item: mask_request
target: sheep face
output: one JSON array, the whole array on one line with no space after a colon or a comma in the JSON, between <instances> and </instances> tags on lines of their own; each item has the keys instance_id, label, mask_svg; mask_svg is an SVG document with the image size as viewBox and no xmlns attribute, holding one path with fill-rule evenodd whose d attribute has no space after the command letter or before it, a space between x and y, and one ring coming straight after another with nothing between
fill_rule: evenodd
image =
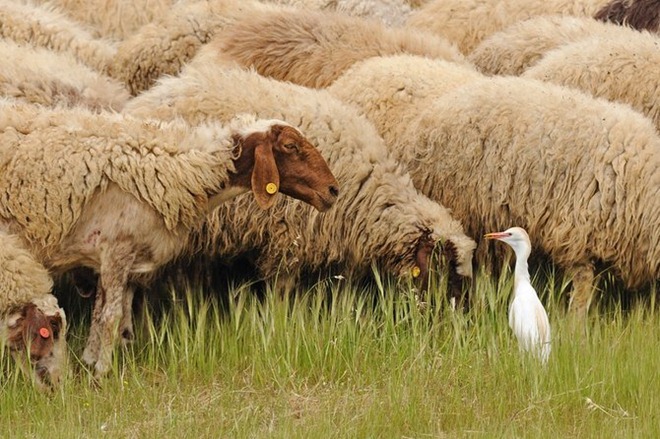
<instances>
[{"instance_id":1,"label":"sheep face","mask_svg":"<svg viewBox=\"0 0 660 439\"><path fill-rule=\"evenodd\" d=\"M269 128L263 131L250 132L234 138L235 142L241 146L241 153L235 162L235 173L230 176L230 185L251 189L260 208L266 209L273 205L279 192L310 204L321 212L328 210L335 202L339 192L338 183L321 154L297 129L283 122L272 120Z\"/></svg>"},{"instance_id":2,"label":"sheep face","mask_svg":"<svg viewBox=\"0 0 660 439\"><path fill-rule=\"evenodd\" d=\"M43 389L58 385L65 358L65 320L64 313L61 309L53 315L47 315L34 304L30 303L19 310L9 315L6 321L7 327L7 345L19 365L26 373L33 374L37 385Z\"/></svg>"}]
</instances>

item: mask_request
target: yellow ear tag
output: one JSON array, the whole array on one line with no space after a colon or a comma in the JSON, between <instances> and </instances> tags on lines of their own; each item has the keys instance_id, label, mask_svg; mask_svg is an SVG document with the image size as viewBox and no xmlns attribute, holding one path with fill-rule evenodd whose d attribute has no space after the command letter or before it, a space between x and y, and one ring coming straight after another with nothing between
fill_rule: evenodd
<instances>
[{"instance_id":1,"label":"yellow ear tag","mask_svg":"<svg viewBox=\"0 0 660 439\"><path fill-rule=\"evenodd\" d=\"M411 271L413 278L417 278L421 273L421 269L418 266L414 266Z\"/></svg>"},{"instance_id":2,"label":"yellow ear tag","mask_svg":"<svg viewBox=\"0 0 660 439\"><path fill-rule=\"evenodd\" d=\"M271 182L266 185L266 192L271 195L275 194L277 192L278 188L276 184Z\"/></svg>"}]
</instances>

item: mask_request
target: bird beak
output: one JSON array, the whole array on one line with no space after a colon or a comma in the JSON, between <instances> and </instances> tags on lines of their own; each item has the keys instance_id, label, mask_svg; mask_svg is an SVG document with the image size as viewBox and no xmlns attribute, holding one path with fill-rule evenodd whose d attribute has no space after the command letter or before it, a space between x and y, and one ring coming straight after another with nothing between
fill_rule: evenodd
<instances>
[{"instance_id":1,"label":"bird beak","mask_svg":"<svg viewBox=\"0 0 660 439\"><path fill-rule=\"evenodd\" d=\"M494 232L492 233L488 233L483 236L487 239L500 239L509 236L509 234L504 232Z\"/></svg>"}]
</instances>

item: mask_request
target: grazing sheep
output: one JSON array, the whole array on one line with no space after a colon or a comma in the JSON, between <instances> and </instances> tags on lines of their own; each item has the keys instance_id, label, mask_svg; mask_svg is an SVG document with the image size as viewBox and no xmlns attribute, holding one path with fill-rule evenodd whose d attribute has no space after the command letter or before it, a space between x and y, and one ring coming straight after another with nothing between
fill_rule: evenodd
<instances>
[{"instance_id":1,"label":"grazing sheep","mask_svg":"<svg viewBox=\"0 0 660 439\"><path fill-rule=\"evenodd\" d=\"M400 26L404 24L412 10L411 6L402 0L265 0L271 3L294 6L308 10L325 11L335 11L347 15L360 18L374 19L379 21L388 26Z\"/></svg>"},{"instance_id":2,"label":"grazing sheep","mask_svg":"<svg viewBox=\"0 0 660 439\"><path fill-rule=\"evenodd\" d=\"M368 57L391 54L408 53L453 61L467 64L463 57L453 45L436 36L404 29L387 28L377 22L345 16L337 13L306 11L267 11L247 14L213 38L213 44L219 53L247 67L254 67L260 74L306 86L318 88L326 87L355 62Z\"/></svg>"},{"instance_id":3,"label":"grazing sheep","mask_svg":"<svg viewBox=\"0 0 660 439\"><path fill-rule=\"evenodd\" d=\"M162 78L156 86L132 100L123 111L133 115L170 120L180 116L192 123L213 119L227 120L236 112L251 111L262 117L281 117L296 121L318 146L342 186L342 194L333 210L322 215L283 200L264 216L248 198L240 197L216 210L206 232L209 251L224 257L252 256L263 278L278 279L285 288L292 286L302 274L340 274L348 277L368 275L374 262L385 271L406 280L417 274L423 287L428 274L431 249L440 241L449 266L450 291L458 296L462 277L471 277L474 241L466 236L459 222L453 219L445 208L417 192L408 174L391 156L373 127L353 109L344 105L323 90L315 90L271 79L220 61L214 47L205 47L178 77Z\"/></svg>"},{"instance_id":4,"label":"grazing sheep","mask_svg":"<svg viewBox=\"0 0 660 439\"><path fill-rule=\"evenodd\" d=\"M57 7L73 19L86 25L93 30L96 37L108 38L122 40L133 34L142 26L166 14L176 1L172 0L37 0L41 3L47 3Z\"/></svg>"},{"instance_id":5,"label":"grazing sheep","mask_svg":"<svg viewBox=\"0 0 660 439\"><path fill-rule=\"evenodd\" d=\"M406 26L418 29L430 31L444 37L457 44L459 49L465 54L469 54L484 38L514 23L534 16L555 14L581 16L592 16L607 0L505 0L501 1L483 0L433 0L413 12L409 17Z\"/></svg>"},{"instance_id":6,"label":"grazing sheep","mask_svg":"<svg viewBox=\"0 0 660 439\"><path fill-rule=\"evenodd\" d=\"M485 38L470 54L468 58L482 73L492 75L520 75L528 68L533 65L548 52L563 45L586 38L619 31L620 27L600 22L588 17L578 17L553 15L534 17L514 24Z\"/></svg>"},{"instance_id":7,"label":"grazing sheep","mask_svg":"<svg viewBox=\"0 0 660 439\"><path fill-rule=\"evenodd\" d=\"M116 51L112 42L95 38L79 24L67 18L64 14L46 7L40 7L30 4L22 4L7 0L0 0L0 37L11 39L19 43L25 43L59 52L70 53L80 62L100 72L105 72Z\"/></svg>"},{"instance_id":8,"label":"grazing sheep","mask_svg":"<svg viewBox=\"0 0 660 439\"><path fill-rule=\"evenodd\" d=\"M168 14L153 22L144 26L135 34L119 45L116 56L109 71L110 75L124 83L133 95L149 88L161 75L178 73L182 66L192 58L202 45L209 41L216 32L234 21L237 14L247 14L263 10L284 8L265 4L250 0L210 0L189 3L185 2L177 3Z\"/></svg>"},{"instance_id":9,"label":"grazing sheep","mask_svg":"<svg viewBox=\"0 0 660 439\"><path fill-rule=\"evenodd\" d=\"M401 67L399 74L390 70L390 62L380 69L382 86L373 70L379 69L379 58L374 58L356 65L335 82L329 90L346 101L356 104L381 128L406 110L417 115L411 122L406 119L404 132L396 137L383 130L384 138L397 158L408 166L415 182L422 192L446 206L462 221L471 236L481 236L485 231L505 229L514 223L523 226L540 249L562 267L574 273L571 307L581 314L587 310L593 293L594 264L605 263L632 289L660 278L660 138L649 120L627 106L596 99L574 90L516 77L494 77L473 81L440 94L416 99L409 90L417 83L415 66ZM458 67L436 61L438 78ZM393 86L396 75L401 85L398 93Z\"/></svg>"},{"instance_id":10,"label":"grazing sheep","mask_svg":"<svg viewBox=\"0 0 660 439\"><path fill-rule=\"evenodd\" d=\"M638 30L646 30L654 32L660 32L660 0L613 0L595 14L594 18L598 20L610 22L631 27Z\"/></svg>"},{"instance_id":11,"label":"grazing sheep","mask_svg":"<svg viewBox=\"0 0 660 439\"><path fill-rule=\"evenodd\" d=\"M82 106L94 111L107 110L119 111L130 96L127 90L118 82L95 71L80 63L70 54L58 53L42 48L19 44L9 40L0 39L0 59L4 60L0 65L0 95L27 102L52 107L59 105L71 107Z\"/></svg>"},{"instance_id":12,"label":"grazing sheep","mask_svg":"<svg viewBox=\"0 0 660 439\"><path fill-rule=\"evenodd\" d=\"M85 362L94 366L98 377L109 369L117 327L122 319L122 302L132 296L132 283L146 280L159 268L185 251L192 251L188 239L212 207L251 188L258 206L264 210L274 203L278 192L301 199L323 212L333 204L338 192L337 183L321 156L296 128L277 120L260 120L246 115L232 119L227 128L214 124L191 128L180 121L169 123L142 121L119 115L95 115L81 109L55 111L2 102L0 108L0 222L24 239L38 259L57 274L80 265L99 271L100 278L89 340L83 356Z\"/></svg>"},{"instance_id":13,"label":"grazing sheep","mask_svg":"<svg viewBox=\"0 0 660 439\"><path fill-rule=\"evenodd\" d=\"M619 32L608 33L563 46L550 52L533 67L524 73L524 77L532 78L580 89L598 97L602 97L612 101L627 103L650 118L660 133L660 39L657 35L621 27Z\"/></svg>"},{"instance_id":14,"label":"grazing sheep","mask_svg":"<svg viewBox=\"0 0 660 439\"><path fill-rule=\"evenodd\" d=\"M46 269L25 249L17 236L8 234L4 231L0 231L0 335L4 346L8 347L20 367L28 374L33 376L37 385L41 388L59 385L61 373L66 369L66 319L64 311L57 305L57 300L51 293L53 282Z\"/></svg>"}]
</instances>

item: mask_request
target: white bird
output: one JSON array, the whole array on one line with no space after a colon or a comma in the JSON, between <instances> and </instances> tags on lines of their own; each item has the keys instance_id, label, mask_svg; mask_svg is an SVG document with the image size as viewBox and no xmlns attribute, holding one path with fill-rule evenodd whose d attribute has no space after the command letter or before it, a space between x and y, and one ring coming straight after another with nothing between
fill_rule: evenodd
<instances>
[{"instance_id":1,"label":"white bird","mask_svg":"<svg viewBox=\"0 0 660 439\"><path fill-rule=\"evenodd\" d=\"M525 230L519 227L513 227L501 232L489 233L484 236L488 239L495 239L505 242L515 251L516 261L514 276L514 296L509 309L509 324L517 338L521 349L532 352L539 357L544 364L547 362L551 348L551 331L548 316L535 290L531 284L528 269L528 258L531 252L531 244L528 235Z\"/></svg>"}]
</instances>

